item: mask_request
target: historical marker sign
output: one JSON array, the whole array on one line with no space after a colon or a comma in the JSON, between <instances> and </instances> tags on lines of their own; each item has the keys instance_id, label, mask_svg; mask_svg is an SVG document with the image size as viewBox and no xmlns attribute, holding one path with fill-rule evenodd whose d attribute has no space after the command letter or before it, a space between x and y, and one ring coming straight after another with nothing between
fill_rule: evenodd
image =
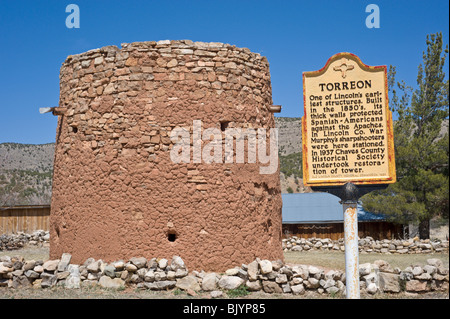
<instances>
[{"instance_id":1,"label":"historical marker sign","mask_svg":"<svg viewBox=\"0 0 450 319\"><path fill-rule=\"evenodd\" d=\"M387 184L396 182L393 136L392 116L388 106L387 71L386 66L366 66L357 56L350 53L338 53L330 58L321 70L303 73L304 113L302 120L303 165L304 183L309 186L336 186L351 182L355 184Z\"/></svg>"}]
</instances>

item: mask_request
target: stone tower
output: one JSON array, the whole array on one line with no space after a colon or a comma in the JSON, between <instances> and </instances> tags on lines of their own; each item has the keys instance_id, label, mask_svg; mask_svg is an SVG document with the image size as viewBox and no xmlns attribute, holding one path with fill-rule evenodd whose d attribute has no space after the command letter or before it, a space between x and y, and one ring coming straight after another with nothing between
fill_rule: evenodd
<instances>
[{"instance_id":1,"label":"stone tower","mask_svg":"<svg viewBox=\"0 0 450 319\"><path fill-rule=\"evenodd\" d=\"M281 195L278 163L273 174L260 174L261 163L246 160L242 163L174 162L170 156L176 142L171 136L173 129L181 127L192 134L194 121L201 121L202 129L215 128L223 133L228 128L240 128L267 129L267 136L274 123L269 66L266 58L247 49L225 44L166 40L166 41L123 44L121 49L110 46L67 57L60 70L60 103L53 113L58 115L50 223L51 242L50 258L58 258L64 252L71 253L73 262L81 263L89 257L111 261L130 258L135 256L169 258L175 255L181 256L189 268L219 271L243 263L249 263L256 257L273 260L283 258L281 242Z\"/></svg>"}]
</instances>

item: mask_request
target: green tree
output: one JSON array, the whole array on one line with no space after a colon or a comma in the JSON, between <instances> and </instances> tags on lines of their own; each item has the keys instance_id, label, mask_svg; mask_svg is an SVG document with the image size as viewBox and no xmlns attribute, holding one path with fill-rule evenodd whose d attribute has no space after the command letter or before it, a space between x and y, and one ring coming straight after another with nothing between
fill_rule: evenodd
<instances>
[{"instance_id":1,"label":"green tree","mask_svg":"<svg viewBox=\"0 0 450 319\"><path fill-rule=\"evenodd\" d=\"M429 220L435 216L440 216L448 219L449 197L449 173L448 169L449 153L448 121L449 111L448 95L449 91L449 82L445 78L444 66L448 50L448 46L443 47L442 33L427 35L427 50L423 54L423 64L418 66L417 89L414 90L403 82L396 83L401 95L397 94L395 83L395 67L390 66L388 83L391 97L390 103L392 111L398 115L398 119L394 124L394 137L397 177L397 183L391 185L384 190L370 193L362 198L363 206L366 210L387 215L391 220L401 223L413 222L419 225L419 237L424 238L429 238ZM447 127L443 131L443 125L446 121Z\"/></svg>"},{"instance_id":2,"label":"green tree","mask_svg":"<svg viewBox=\"0 0 450 319\"><path fill-rule=\"evenodd\" d=\"M301 178L302 174L302 154L303 153L299 152L298 153L294 153L287 155L279 155L280 165L280 171L287 177L288 177L293 175L295 179L297 178Z\"/></svg>"}]
</instances>

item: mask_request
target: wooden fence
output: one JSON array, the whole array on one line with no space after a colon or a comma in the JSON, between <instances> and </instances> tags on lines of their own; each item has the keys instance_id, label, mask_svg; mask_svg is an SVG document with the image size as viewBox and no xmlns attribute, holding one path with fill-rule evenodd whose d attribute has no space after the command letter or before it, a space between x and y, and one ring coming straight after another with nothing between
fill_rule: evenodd
<instances>
[{"instance_id":1,"label":"wooden fence","mask_svg":"<svg viewBox=\"0 0 450 319\"><path fill-rule=\"evenodd\" d=\"M49 227L50 205L42 205L40 206L24 206L4 207L0 207L0 235L20 232L31 233L34 231L39 230L49 231Z\"/></svg>"},{"instance_id":2,"label":"wooden fence","mask_svg":"<svg viewBox=\"0 0 450 319\"><path fill-rule=\"evenodd\" d=\"M344 227L343 223L308 223L306 224L283 224L283 237L296 236L300 238L329 238L333 240L337 240L344 237ZM363 238L369 236L376 240L387 239L396 239L404 237L403 231L403 227L404 226L388 222L383 221L381 222L358 222L358 237Z\"/></svg>"}]
</instances>

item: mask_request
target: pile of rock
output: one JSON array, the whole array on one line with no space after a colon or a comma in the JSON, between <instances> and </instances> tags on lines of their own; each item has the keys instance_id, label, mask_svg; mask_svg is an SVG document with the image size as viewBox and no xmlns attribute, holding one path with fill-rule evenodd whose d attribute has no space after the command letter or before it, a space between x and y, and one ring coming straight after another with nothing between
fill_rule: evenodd
<instances>
[{"instance_id":1,"label":"pile of rock","mask_svg":"<svg viewBox=\"0 0 450 319\"><path fill-rule=\"evenodd\" d=\"M31 234L28 234L23 232L19 232L16 234L4 234L0 236L0 250L14 250L22 248L26 245L41 245L48 244L50 236L48 231L41 230L37 230Z\"/></svg>"},{"instance_id":2,"label":"pile of rock","mask_svg":"<svg viewBox=\"0 0 450 319\"><path fill-rule=\"evenodd\" d=\"M392 293L398 293L403 291L417 293L423 293L433 291L448 291L449 287L449 269L445 267L441 260L433 258L427 260L427 265L423 266L415 265L408 267L403 271L398 268L392 268L386 261L378 260L372 264L368 263L360 265L359 271L360 275L360 282L361 288L366 290L368 293L373 294L377 292Z\"/></svg>"},{"instance_id":3,"label":"pile of rock","mask_svg":"<svg viewBox=\"0 0 450 319\"><path fill-rule=\"evenodd\" d=\"M371 237L368 236L359 240L359 251L363 253L380 253L387 254L391 253L406 254L441 252L448 251L450 242L446 241L425 239L423 240L416 238L405 240L394 239L394 240L385 239L381 240L375 240ZM296 236L293 236L282 240L282 243L284 251L296 251L319 250L324 250L345 251L344 239L334 240L327 238L323 239L319 238L300 238Z\"/></svg>"},{"instance_id":4,"label":"pile of rock","mask_svg":"<svg viewBox=\"0 0 450 319\"><path fill-rule=\"evenodd\" d=\"M171 261L164 259L132 258L126 262L122 260L110 263L88 258L83 265L70 264L71 255L66 253L59 260L37 261L32 260L26 261L20 257L0 256L0 287L20 288L33 286L39 288L61 286L69 289L98 286L105 288L120 289L130 286L139 289L162 290L181 289L192 295L202 292L209 292L212 297L220 297L223 292L244 287L248 291L263 291L267 293L275 293L300 295L310 291L322 294L336 294L345 293L345 273L338 270L325 270L309 265L288 265L279 260L273 261L257 259L250 263L229 269L224 273L197 271L188 272L184 262L179 256L174 256ZM429 259L428 264L423 267L416 265L408 267L404 270L394 269L385 261L377 260L372 264L360 264L360 282L362 290L370 294L380 292L397 293L403 291L415 292L448 291L449 285L449 271L439 259Z\"/></svg>"},{"instance_id":5,"label":"pile of rock","mask_svg":"<svg viewBox=\"0 0 450 319\"><path fill-rule=\"evenodd\" d=\"M189 275L181 258L174 256L170 264L166 258L158 260L154 258L150 260L143 258L131 258L127 263L121 260L109 264L89 257L82 265L70 264L71 255L66 253L59 260L38 261L32 260L26 261L20 257L12 257L6 256L0 257L0 286L6 286L14 288L32 286L45 288L57 285L69 288L78 288L85 286L99 285L105 288L121 288L128 284L134 284L143 283L138 286L157 290L169 288L174 288L178 278Z\"/></svg>"}]
</instances>

